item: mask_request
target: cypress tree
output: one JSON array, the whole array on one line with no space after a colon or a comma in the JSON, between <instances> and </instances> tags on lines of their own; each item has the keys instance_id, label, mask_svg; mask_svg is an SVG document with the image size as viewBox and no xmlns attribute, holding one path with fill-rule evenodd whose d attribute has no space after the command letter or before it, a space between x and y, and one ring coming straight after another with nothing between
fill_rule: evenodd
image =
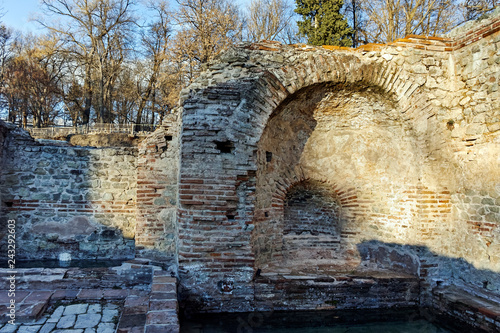
<instances>
[{"instance_id":1,"label":"cypress tree","mask_svg":"<svg viewBox=\"0 0 500 333\"><path fill-rule=\"evenodd\" d=\"M352 46L352 35L353 31L349 26L346 20L340 11L343 5L343 0L296 0L297 7L295 12L301 15L303 20L297 22L299 29L299 34L308 38L308 43L314 45L327 45L348 46Z\"/></svg>"}]
</instances>

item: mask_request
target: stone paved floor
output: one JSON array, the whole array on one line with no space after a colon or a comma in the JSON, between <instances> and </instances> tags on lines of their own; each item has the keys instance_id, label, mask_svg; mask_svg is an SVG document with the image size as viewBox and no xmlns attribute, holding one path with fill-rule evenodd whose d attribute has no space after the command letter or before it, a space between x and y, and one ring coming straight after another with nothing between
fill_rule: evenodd
<instances>
[{"instance_id":1,"label":"stone paved floor","mask_svg":"<svg viewBox=\"0 0 500 333\"><path fill-rule=\"evenodd\" d=\"M177 280L170 271L165 271L153 266L148 266L134 260L119 267L118 271L98 279L93 275L94 271L65 274L54 281L46 277L61 273L57 270L45 269L29 269L20 274L20 284L15 296L17 325L4 324L9 320L9 308L11 300L5 281L9 278L8 272L0 270L0 285L4 284L4 289L0 289L0 333L45 333L54 332L87 333L93 332L98 333L114 332L121 333L179 333L177 290ZM146 269L150 269L149 280L140 279ZM120 281L127 277L129 285L122 285ZM101 281L108 283L104 286L95 287ZM110 315L114 311L118 311L121 316ZM53 307L61 304L65 304L54 309ZM138 279L138 283L132 283Z\"/></svg>"},{"instance_id":2,"label":"stone paved floor","mask_svg":"<svg viewBox=\"0 0 500 333\"><path fill-rule=\"evenodd\" d=\"M3 324L0 329L0 333L64 333L112 333L116 332L120 314L120 306L110 302L109 303L99 304L83 303L64 305L59 305L53 312L44 314L39 320L29 323Z\"/></svg>"}]
</instances>

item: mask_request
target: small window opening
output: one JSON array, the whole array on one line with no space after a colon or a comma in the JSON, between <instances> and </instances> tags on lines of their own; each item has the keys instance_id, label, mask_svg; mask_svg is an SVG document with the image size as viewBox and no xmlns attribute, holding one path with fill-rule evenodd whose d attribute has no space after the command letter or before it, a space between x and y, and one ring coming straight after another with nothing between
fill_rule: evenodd
<instances>
[{"instance_id":1,"label":"small window opening","mask_svg":"<svg viewBox=\"0 0 500 333\"><path fill-rule=\"evenodd\" d=\"M232 152L234 148L234 143L228 140L226 141L214 141L214 142L216 145L216 149L217 149L222 153L230 153Z\"/></svg>"},{"instance_id":2,"label":"small window opening","mask_svg":"<svg viewBox=\"0 0 500 333\"><path fill-rule=\"evenodd\" d=\"M272 160L272 153L267 151L266 152L266 160L267 162L271 162Z\"/></svg>"}]
</instances>

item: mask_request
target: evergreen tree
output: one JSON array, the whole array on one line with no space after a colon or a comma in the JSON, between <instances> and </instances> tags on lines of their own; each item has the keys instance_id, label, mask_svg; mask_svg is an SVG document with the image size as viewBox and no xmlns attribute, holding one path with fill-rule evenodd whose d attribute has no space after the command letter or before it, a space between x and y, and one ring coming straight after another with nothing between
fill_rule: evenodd
<instances>
[{"instance_id":1,"label":"evergreen tree","mask_svg":"<svg viewBox=\"0 0 500 333\"><path fill-rule=\"evenodd\" d=\"M303 20L297 22L300 35L308 37L308 43L314 45L327 45L348 46L352 46L352 35L353 31L349 26L346 19L340 12L343 5L343 0L296 0L297 7L294 11L302 16Z\"/></svg>"}]
</instances>

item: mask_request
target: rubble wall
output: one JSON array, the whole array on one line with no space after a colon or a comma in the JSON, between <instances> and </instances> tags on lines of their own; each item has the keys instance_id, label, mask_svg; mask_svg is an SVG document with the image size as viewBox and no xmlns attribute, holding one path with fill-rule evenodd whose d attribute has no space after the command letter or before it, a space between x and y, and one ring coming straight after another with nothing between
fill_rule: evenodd
<instances>
[{"instance_id":1,"label":"rubble wall","mask_svg":"<svg viewBox=\"0 0 500 333\"><path fill-rule=\"evenodd\" d=\"M109 148L99 149L79 147L46 145L34 141L26 132L16 130L9 132L5 138L3 149L1 181L2 203L2 225L6 225L7 219L14 219L16 223L16 259L57 259L59 254L65 252L70 253L73 259L122 258L134 257L135 216L136 212L136 163L137 151L132 148ZM5 237L2 239L2 248L5 248Z\"/></svg>"}]
</instances>

